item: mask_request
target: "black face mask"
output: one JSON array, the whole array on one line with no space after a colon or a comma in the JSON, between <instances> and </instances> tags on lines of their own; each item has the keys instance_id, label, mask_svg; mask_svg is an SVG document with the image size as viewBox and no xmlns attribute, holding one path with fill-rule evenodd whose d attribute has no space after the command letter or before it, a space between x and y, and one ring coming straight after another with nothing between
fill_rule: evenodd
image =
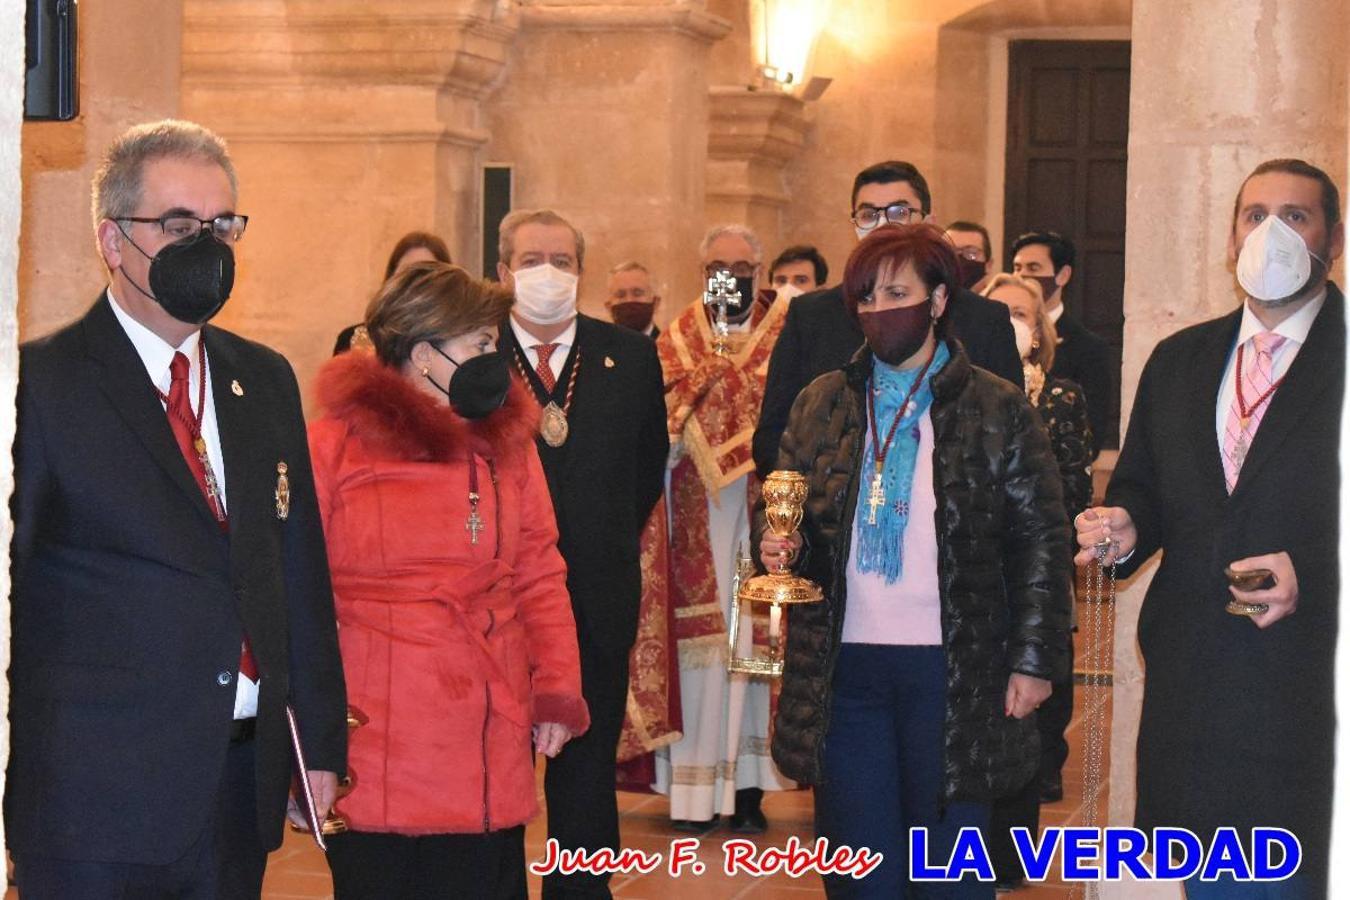
<instances>
[{"instance_id":1,"label":"black face mask","mask_svg":"<svg viewBox=\"0 0 1350 900\"><path fill-rule=\"evenodd\" d=\"M428 375L424 375L430 383L447 396L451 405L458 414L467 419L482 419L503 406L510 387L510 370L505 356L500 350L474 357L460 364L433 343L429 342L431 347L456 366L457 370L450 381L448 389L440 386Z\"/></svg>"},{"instance_id":2,"label":"black face mask","mask_svg":"<svg viewBox=\"0 0 1350 900\"><path fill-rule=\"evenodd\" d=\"M150 260L148 292L127 275L127 279L139 292L158 303L172 318L188 324L202 325L215 316L226 302L232 289L235 271L233 250L229 245L218 240L207 231L202 231L194 238L167 245L151 258L123 231L129 243Z\"/></svg>"},{"instance_id":3,"label":"black face mask","mask_svg":"<svg viewBox=\"0 0 1350 900\"><path fill-rule=\"evenodd\" d=\"M755 280L754 276L735 277L736 286L740 297L739 304L734 306L729 303L727 315L728 321L734 324L740 324L747 320L753 311L755 299L755 293L754 288Z\"/></svg>"}]
</instances>

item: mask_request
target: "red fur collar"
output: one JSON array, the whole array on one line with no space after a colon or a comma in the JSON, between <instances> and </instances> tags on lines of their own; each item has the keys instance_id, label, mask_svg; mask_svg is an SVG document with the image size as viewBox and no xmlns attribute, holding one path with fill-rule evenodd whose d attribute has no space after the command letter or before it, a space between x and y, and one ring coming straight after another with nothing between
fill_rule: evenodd
<instances>
[{"instance_id":1,"label":"red fur collar","mask_svg":"<svg viewBox=\"0 0 1350 900\"><path fill-rule=\"evenodd\" d=\"M539 406L515 377L503 407L481 420L468 420L455 413L447 404L420 391L399 372L381 363L372 353L355 351L338 355L322 367L316 387L317 400L328 416L347 423L353 433L378 450L406 460L444 462L463 454L469 445L482 456L505 457L521 451L535 435L540 417Z\"/></svg>"}]
</instances>

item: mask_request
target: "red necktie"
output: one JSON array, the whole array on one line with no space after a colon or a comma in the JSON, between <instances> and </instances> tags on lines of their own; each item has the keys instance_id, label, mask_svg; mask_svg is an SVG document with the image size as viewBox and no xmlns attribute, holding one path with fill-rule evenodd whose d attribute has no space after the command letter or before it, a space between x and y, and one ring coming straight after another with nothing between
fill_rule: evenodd
<instances>
[{"instance_id":1,"label":"red necktie","mask_svg":"<svg viewBox=\"0 0 1350 900\"><path fill-rule=\"evenodd\" d=\"M552 394L556 386L556 379L549 363L549 359L552 353L559 345L555 343L536 344L534 348L538 355L538 361L536 367L536 372L548 394Z\"/></svg>"},{"instance_id":2,"label":"red necktie","mask_svg":"<svg viewBox=\"0 0 1350 900\"><path fill-rule=\"evenodd\" d=\"M208 486L204 449L199 453L198 446L202 440L200 419L193 414L189 394L189 360L182 352L176 352L170 364L171 385L166 402L169 423L187 465L223 530L228 532L228 522L223 505ZM239 671L254 681L258 680L256 664L245 636L241 651ZM205 371L199 374L205 380Z\"/></svg>"}]
</instances>

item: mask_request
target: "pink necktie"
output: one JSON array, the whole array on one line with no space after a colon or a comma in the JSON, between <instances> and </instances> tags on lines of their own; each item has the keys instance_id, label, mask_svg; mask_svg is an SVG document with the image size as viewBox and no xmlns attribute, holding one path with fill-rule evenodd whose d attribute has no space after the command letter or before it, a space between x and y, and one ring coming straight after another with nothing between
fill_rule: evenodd
<instances>
[{"instance_id":1,"label":"pink necktie","mask_svg":"<svg viewBox=\"0 0 1350 900\"><path fill-rule=\"evenodd\" d=\"M536 367L536 372L548 394L552 394L556 385L556 380L549 361L551 354L560 345L553 343L536 344L534 348L539 357Z\"/></svg>"},{"instance_id":2,"label":"pink necktie","mask_svg":"<svg viewBox=\"0 0 1350 900\"><path fill-rule=\"evenodd\" d=\"M1241 401L1245 403L1247 414L1244 420L1240 399L1236 390L1226 421L1222 455L1227 490L1231 494L1237 482L1241 469L1269 402L1273 379L1273 355L1287 339L1269 331L1256 334L1247 343L1244 349L1243 370L1241 374Z\"/></svg>"}]
</instances>

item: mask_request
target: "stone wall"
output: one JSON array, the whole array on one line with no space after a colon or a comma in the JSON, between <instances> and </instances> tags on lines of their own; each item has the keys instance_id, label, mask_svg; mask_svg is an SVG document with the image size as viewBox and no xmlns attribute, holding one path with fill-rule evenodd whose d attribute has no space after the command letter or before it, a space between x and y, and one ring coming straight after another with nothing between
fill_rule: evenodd
<instances>
[{"instance_id":1,"label":"stone wall","mask_svg":"<svg viewBox=\"0 0 1350 900\"><path fill-rule=\"evenodd\" d=\"M90 305L108 278L96 250L90 210L90 181L102 151L110 141L134 123L176 115L179 108L179 75L182 22L180 4L161 0L119 0L115 3L83 3L79 8L80 116L73 122L24 122L22 165L24 226L20 237L19 322L23 339L46 333L78 316Z\"/></svg>"}]
</instances>

